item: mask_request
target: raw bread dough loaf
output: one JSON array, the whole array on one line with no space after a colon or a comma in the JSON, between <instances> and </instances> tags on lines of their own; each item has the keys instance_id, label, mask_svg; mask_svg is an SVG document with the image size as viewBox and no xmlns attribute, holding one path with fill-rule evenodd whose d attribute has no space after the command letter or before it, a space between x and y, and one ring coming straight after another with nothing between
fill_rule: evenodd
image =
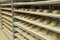
<instances>
[{"instance_id":1,"label":"raw bread dough loaf","mask_svg":"<svg viewBox=\"0 0 60 40\"><path fill-rule=\"evenodd\" d=\"M23 7L21 10L22 11L24 11Z\"/></svg>"},{"instance_id":2,"label":"raw bread dough loaf","mask_svg":"<svg viewBox=\"0 0 60 40\"><path fill-rule=\"evenodd\" d=\"M32 9L32 11L36 11L36 9Z\"/></svg>"},{"instance_id":3,"label":"raw bread dough loaf","mask_svg":"<svg viewBox=\"0 0 60 40\"><path fill-rule=\"evenodd\" d=\"M42 28L41 31L42 35L46 36L47 35L49 31L45 29Z\"/></svg>"},{"instance_id":4,"label":"raw bread dough loaf","mask_svg":"<svg viewBox=\"0 0 60 40\"><path fill-rule=\"evenodd\" d=\"M23 18L27 19L26 18L31 16L25 15L23 15L26 17Z\"/></svg>"},{"instance_id":5,"label":"raw bread dough loaf","mask_svg":"<svg viewBox=\"0 0 60 40\"><path fill-rule=\"evenodd\" d=\"M55 10L51 13L56 14L60 14L60 10Z\"/></svg>"},{"instance_id":6,"label":"raw bread dough loaf","mask_svg":"<svg viewBox=\"0 0 60 40\"><path fill-rule=\"evenodd\" d=\"M51 21L48 19L46 19L46 21L45 19L43 23L46 25Z\"/></svg>"},{"instance_id":7,"label":"raw bread dough loaf","mask_svg":"<svg viewBox=\"0 0 60 40\"><path fill-rule=\"evenodd\" d=\"M50 24L51 28L52 27L56 26L57 22L56 21L52 21Z\"/></svg>"},{"instance_id":8,"label":"raw bread dough loaf","mask_svg":"<svg viewBox=\"0 0 60 40\"><path fill-rule=\"evenodd\" d=\"M53 33L53 37L52 35L53 40L58 40L58 36L57 33Z\"/></svg>"},{"instance_id":9,"label":"raw bread dough loaf","mask_svg":"<svg viewBox=\"0 0 60 40\"><path fill-rule=\"evenodd\" d=\"M21 19L23 16L24 15L20 15Z\"/></svg>"},{"instance_id":10,"label":"raw bread dough loaf","mask_svg":"<svg viewBox=\"0 0 60 40\"><path fill-rule=\"evenodd\" d=\"M26 38L30 40L36 40L36 38L35 38L31 35L27 33L26 33L22 35L25 35Z\"/></svg>"},{"instance_id":11,"label":"raw bread dough loaf","mask_svg":"<svg viewBox=\"0 0 60 40\"><path fill-rule=\"evenodd\" d=\"M29 9L25 9L25 11L29 11Z\"/></svg>"},{"instance_id":12,"label":"raw bread dough loaf","mask_svg":"<svg viewBox=\"0 0 60 40\"><path fill-rule=\"evenodd\" d=\"M32 9L29 9L29 11L32 11Z\"/></svg>"},{"instance_id":13,"label":"raw bread dough loaf","mask_svg":"<svg viewBox=\"0 0 60 40\"><path fill-rule=\"evenodd\" d=\"M34 31L39 32L40 32L40 28L38 27L36 27L35 29L34 27Z\"/></svg>"},{"instance_id":14,"label":"raw bread dough loaf","mask_svg":"<svg viewBox=\"0 0 60 40\"><path fill-rule=\"evenodd\" d=\"M29 28L32 29L36 26L33 25L30 25Z\"/></svg>"},{"instance_id":15,"label":"raw bread dough loaf","mask_svg":"<svg viewBox=\"0 0 60 40\"><path fill-rule=\"evenodd\" d=\"M23 16L22 14L22 18L25 18L24 14Z\"/></svg>"},{"instance_id":16,"label":"raw bread dough loaf","mask_svg":"<svg viewBox=\"0 0 60 40\"><path fill-rule=\"evenodd\" d=\"M27 25L27 23L23 23L23 25Z\"/></svg>"},{"instance_id":17,"label":"raw bread dough loaf","mask_svg":"<svg viewBox=\"0 0 60 40\"><path fill-rule=\"evenodd\" d=\"M28 11L36 11L36 9L31 9Z\"/></svg>"},{"instance_id":18,"label":"raw bread dough loaf","mask_svg":"<svg viewBox=\"0 0 60 40\"><path fill-rule=\"evenodd\" d=\"M26 19L31 19L31 16L27 16Z\"/></svg>"},{"instance_id":19,"label":"raw bread dough loaf","mask_svg":"<svg viewBox=\"0 0 60 40\"><path fill-rule=\"evenodd\" d=\"M43 10L41 9L37 9L36 12L43 12Z\"/></svg>"},{"instance_id":20,"label":"raw bread dough loaf","mask_svg":"<svg viewBox=\"0 0 60 40\"><path fill-rule=\"evenodd\" d=\"M38 23L42 21L43 19L44 18L40 18L36 19L36 23L37 21Z\"/></svg>"},{"instance_id":21,"label":"raw bread dough loaf","mask_svg":"<svg viewBox=\"0 0 60 40\"><path fill-rule=\"evenodd\" d=\"M30 20L34 20L38 18L35 16L33 18L32 16Z\"/></svg>"},{"instance_id":22,"label":"raw bread dough loaf","mask_svg":"<svg viewBox=\"0 0 60 40\"><path fill-rule=\"evenodd\" d=\"M47 35L49 31L48 30L44 30L43 34L44 32L44 35Z\"/></svg>"},{"instance_id":23,"label":"raw bread dough loaf","mask_svg":"<svg viewBox=\"0 0 60 40\"><path fill-rule=\"evenodd\" d=\"M45 9L47 10L42 11L45 13L49 13L49 10Z\"/></svg>"}]
</instances>

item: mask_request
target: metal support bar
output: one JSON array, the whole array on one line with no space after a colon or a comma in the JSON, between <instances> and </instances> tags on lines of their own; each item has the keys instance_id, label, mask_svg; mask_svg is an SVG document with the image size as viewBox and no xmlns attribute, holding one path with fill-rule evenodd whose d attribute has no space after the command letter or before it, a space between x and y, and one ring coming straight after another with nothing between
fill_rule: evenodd
<instances>
[{"instance_id":1,"label":"metal support bar","mask_svg":"<svg viewBox=\"0 0 60 40\"><path fill-rule=\"evenodd\" d=\"M12 12L12 24L13 32L13 36L12 40L14 40L14 30L15 32L14 27L14 9L13 4L13 0L11 0L11 4Z\"/></svg>"}]
</instances>

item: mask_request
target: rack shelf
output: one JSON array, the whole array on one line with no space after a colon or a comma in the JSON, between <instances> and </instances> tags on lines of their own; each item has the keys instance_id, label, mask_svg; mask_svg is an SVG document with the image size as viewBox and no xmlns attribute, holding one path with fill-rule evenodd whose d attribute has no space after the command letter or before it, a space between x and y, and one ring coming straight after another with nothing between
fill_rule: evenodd
<instances>
[{"instance_id":1,"label":"rack shelf","mask_svg":"<svg viewBox=\"0 0 60 40\"><path fill-rule=\"evenodd\" d=\"M11 11L13 9L9 8L1 8L1 10L10 10Z\"/></svg>"},{"instance_id":2,"label":"rack shelf","mask_svg":"<svg viewBox=\"0 0 60 40\"><path fill-rule=\"evenodd\" d=\"M23 40L27 40L23 38L25 37L23 37L17 33L15 35L18 39Z\"/></svg>"},{"instance_id":3,"label":"rack shelf","mask_svg":"<svg viewBox=\"0 0 60 40\"><path fill-rule=\"evenodd\" d=\"M4 20L2 21L12 26L12 24L6 20Z\"/></svg>"},{"instance_id":4,"label":"rack shelf","mask_svg":"<svg viewBox=\"0 0 60 40\"><path fill-rule=\"evenodd\" d=\"M37 15L46 16L56 18L60 18L60 14L56 14L48 13L39 12L35 12L27 11L15 10L15 12L21 12L19 13L23 12L21 13L32 14Z\"/></svg>"},{"instance_id":5,"label":"rack shelf","mask_svg":"<svg viewBox=\"0 0 60 40\"><path fill-rule=\"evenodd\" d=\"M6 16L2 16L2 18L7 20L11 22L12 22L12 19Z\"/></svg>"},{"instance_id":6,"label":"rack shelf","mask_svg":"<svg viewBox=\"0 0 60 40\"><path fill-rule=\"evenodd\" d=\"M9 34L8 33L5 29L3 29L3 33L7 36L8 39L11 40L12 36ZM7 32L7 33L6 34L6 32Z\"/></svg>"},{"instance_id":7,"label":"rack shelf","mask_svg":"<svg viewBox=\"0 0 60 40\"><path fill-rule=\"evenodd\" d=\"M8 21L11 22L13 21L7 18L3 17L2 16L3 19Z\"/></svg>"},{"instance_id":8,"label":"rack shelf","mask_svg":"<svg viewBox=\"0 0 60 40\"><path fill-rule=\"evenodd\" d=\"M4 26L3 28L10 34L8 35L12 35L12 32L10 31Z\"/></svg>"},{"instance_id":9,"label":"rack shelf","mask_svg":"<svg viewBox=\"0 0 60 40\"><path fill-rule=\"evenodd\" d=\"M56 18L60 18L60 14L55 14L49 13L37 12L26 11L18 10L15 9L14 12L21 12L19 13L23 12L21 13L31 14L43 16L46 16ZM13 10L10 8L2 8L5 10L11 10L9 11Z\"/></svg>"},{"instance_id":10,"label":"rack shelf","mask_svg":"<svg viewBox=\"0 0 60 40\"><path fill-rule=\"evenodd\" d=\"M41 23L36 23L36 22L25 19L18 17L20 16L15 16L16 19L17 17L17 19L25 21L38 26L44 28L55 32L60 33L60 32L59 28L51 27L49 25L45 25Z\"/></svg>"},{"instance_id":11,"label":"rack shelf","mask_svg":"<svg viewBox=\"0 0 60 40\"><path fill-rule=\"evenodd\" d=\"M9 12L5 12L1 11L2 14L5 14L11 16L13 15Z\"/></svg>"},{"instance_id":12,"label":"rack shelf","mask_svg":"<svg viewBox=\"0 0 60 40\"><path fill-rule=\"evenodd\" d=\"M5 23L2 24L7 27L12 31L12 27L9 25Z\"/></svg>"},{"instance_id":13,"label":"rack shelf","mask_svg":"<svg viewBox=\"0 0 60 40\"><path fill-rule=\"evenodd\" d=\"M48 37L43 35L39 33L39 34L27 28L22 25L21 25L17 22L15 22L14 25L26 31L40 39L42 39L42 38L46 40L51 40L53 39L49 38Z\"/></svg>"},{"instance_id":14,"label":"rack shelf","mask_svg":"<svg viewBox=\"0 0 60 40\"><path fill-rule=\"evenodd\" d=\"M15 28L16 31L20 34L25 37L29 40L40 40L34 37L30 34L26 33L28 32L23 32L25 31L18 28Z\"/></svg>"},{"instance_id":15,"label":"rack shelf","mask_svg":"<svg viewBox=\"0 0 60 40\"><path fill-rule=\"evenodd\" d=\"M16 3L18 2L14 3L12 4L15 5L15 6L18 5L41 5L52 4L60 4L60 1L39 1L35 2L20 2ZM1 4L1 6L11 6L11 3L7 3L9 4Z\"/></svg>"}]
</instances>

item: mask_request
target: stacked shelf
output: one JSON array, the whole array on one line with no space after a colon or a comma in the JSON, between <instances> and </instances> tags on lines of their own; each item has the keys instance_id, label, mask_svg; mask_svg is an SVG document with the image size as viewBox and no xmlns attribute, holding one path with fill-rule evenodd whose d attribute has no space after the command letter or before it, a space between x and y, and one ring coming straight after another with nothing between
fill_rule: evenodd
<instances>
[{"instance_id":1,"label":"stacked shelf","mask_svg":"<svg viewBox=\"0 0 60 40\"><path fill-rule=\"evenodd\" d=\"M13 17L16 18L17 20L16 22L14 22L14 25L23 30L24 30L39 39L39 40L60 40L60 36L57 35L60 35L60 30L59 29L60 29L59 24L60 24L60 18L59 17L60 16L60 12L59 11L60 11L60 9L57 8L56 10L54 6L54 9L52 9L52 7L51 7L52 5L56 3L56 4L60 4L57 1L55 3L50 1L48 2L48 1L45 1L46 3L44 3L42 0L41 2L27 2L27 3L19 3L18 1L17 3L14 3L14 14L16 15ZM48 5L47 7L49 8L43 8L39 6L42 6L42 5ZM9 8L9 10L12 10ZM25 6L27 5L28 7ZM51 8L50 10L49 7ZM51 6L49 6L51 4ZM23 5L21 6L21 5ZM31 6L31 5L33 5ZM18 6L20 6L18 7ZM56 20L56 19L58 19ZM56 5L55 6L56 6ZM16 6L16 7L15 7ZM39 7L40 7L40 8ZM20 33L21 34L21 33Z\"/></svg>"},{"instance_id":2,"label":"stacked shelf","mask_svg":"<svg viewBox=\"0 0 60 40\"><path fill-rule=\"evenodd\" d=\"M38 39L25 31L19 28L15 28L15 31L19 32L14 35L18 37L16 38L18 38L22 40L40 40ZM21 34L21 39L20 37ZM22 36L23 36L23 37L22 38Z\"/></svg>"},{"instance_id":3,"label":"stacked shelf","mask_svg":"<svg viewBox=\"0 0 60 40\"><path fill-rule=\"evenodd\" d=\"M5 34L9 40L12 40L13 35L13 31L12 22L12 13L8 11L4 10L1 10L2 18L2 22L3 30L2 28L3 32L4 34L5 32Z\"/></svg>"},{"instance_id":4,"label":"stacked shelf","mask_svg":"<svg viewBox=\"0 0 60 40\"><path fill-rule=\"evenodd\" d=\"M17 22L14 23L16 27L17 26L18 28L21 28L22 30L24 30L32 35L41 40L60 40L60 36L57 35L60 35L60 30L59 29L60 29L59 24L60 24L60 20L59 20L60 18L59 18L60 14L59 14L60 12L59 11L60 11L60 9L49 9L49 8L46 9L43 9L43 8L35 8L35 6L39 6L40 7L41 5L46 5L46 3L42 4L43 2L42 3L41 2L31 2L30 3L28 2L28 3L24 3L24 4L23 3L20 4L19 3L17 3L14 5L15 8L14 8L14 13L15 13L15 15L14 18L16 18L17 19ZM17 8L17 7L15 7L15 6L21 6L21 5L25 5L20 8L20 7ZM26 7L26 5L34 5L30 7ZM51 5L53 4L55 4L54 2L53 3L51 3ZM49 2L47 3L48 4L50 5ZM9 10L12 10L9 8ZM46 6L49 7L49 6ZM56 20L56 19L58 19ZM40 3L40 4L39 4ZM57 4L57 3L56 3ZM41 5L40 5L41 4ZM39 6L40 5L40 6ZM50 7L51 7L51 6ZM32 8L31 7L32 7ZM21 33L20 34L21 34Z\"/></svg>"},{"instance_id":5,"label":"stacked shelf","mask_svg":"<svg viewBox=\"0 0 60 40\"><path fill-rule=\"evenodd\" d=\"M59 26L57 26L57 23L58 21L56 22L56 20L54 19L55 21L53 21L51 20L51 21L48 19L47 18L41 17L40 16L36 16L36 15L30 15L30 14L27 15L27 14L22 14L21 12L19 16L15 16L15 18L16 18L21 21L13 23L18 27L20 28L27 31L28 32L37 37L36 37L41 39L40 37L42 37L43 39L45 39L45 40L53 40L56 39L52 36L52 34L54 35L55 33L57 34L55 35L57 39L56 40L58 40L59 38L58 39L56 35L58 35L58 32L60 34L59 32L60 30L59 29L60 29L60 27ZM49 21L51 22L49 23ZM40 19L40 18L42 18ZM52 25L52 24L54 24ZM36 28L34 29L34 28ZM42 30L40 31L40 30ZM30 15L30 16L29 15ZM48 21L47 21L48 20ZM56 24L55 23L56 23ZM35 25L36 25L36 26ZM51 33L51 34L50 34ZM50 35L50 36L49 35Z\"/></svg>"},{"instance_id":6,"label":"stacked shelf","mask_svg":"<svg viewBox=\"0 0 60 40\"><path fill-rule=\"evenodd\" d=\"M38 2L15 2L12 4L11 3L5 4L1 4L1 6L6 6L4 8L1 8L2 12L1 10L3 23L4 26L3 27L4 29L3 30L8 33L5 33L9 36L10 40L11 40L11 38L14 33L14 40L60 40L60 1L38 1L40 2L36 1ZM7 6L11 6L12 5L13 7L14 8L8 7ZM13 24L12 21L12 17L13 19ZM12 15L13 13L13 17ZM12 33L13 31L13 34Z\"/></svg>"},{"instance_id":7,"label":"stacked shelf","mask_svg":"<svg viewBox=\"0 0 60 40\"><path fill-rule=\"evenodd\" d=\"M12 4L16 6L17 5L41 5L52 4L60 4L60 1L39 1L35 2L15 2ZM7 3L9 4L2 4L0 5L7 6L11 6L11 3Z\"/></svg>"}]
</instances>

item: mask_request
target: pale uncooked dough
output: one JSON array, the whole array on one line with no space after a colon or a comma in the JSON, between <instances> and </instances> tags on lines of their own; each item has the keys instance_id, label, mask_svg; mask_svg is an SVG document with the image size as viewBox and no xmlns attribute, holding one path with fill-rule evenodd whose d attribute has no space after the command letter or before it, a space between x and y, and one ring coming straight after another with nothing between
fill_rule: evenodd
<instances>
[{"instance_id":1,"label":"pale uncooked dough","mask_svg":"<svg viewBox=\"0 0 60 40\"><path fill-rule=\"evenodd\" d=\"M47 10L42 11L45 13L49 13L49 10L45 9Z\"/></svg>"},{"instance_id":2,"label":"pale uncooked dough","mask_svg":"<svg viewBox=\"0 0 60 40\"><path fill-rule=\"evenodd\" d=\"M60 14L60 10L55 10L51 13L56 14Z\"/></svg>"},{"instance_id":3,"label":"pale uncooked dough","mask_svg":"<svg viewBox=\"0 0 60 40\"><path fill-rule=\"evenodd\" d=\"M51 20L46 19L46 21L45 19L43 23L47 25L50 21Z\"/></svg>"},{"instance_id":4,"label":"pale uncooked dough","mask_svg":"<svg viewBox=\"0 0 60 40\"><path fill-rule=\"evenodd\" d=\"M51 28L52 27L56 26L57 22L56 21L52 21L50 24Z\"/></svg>"}]
</instances>

